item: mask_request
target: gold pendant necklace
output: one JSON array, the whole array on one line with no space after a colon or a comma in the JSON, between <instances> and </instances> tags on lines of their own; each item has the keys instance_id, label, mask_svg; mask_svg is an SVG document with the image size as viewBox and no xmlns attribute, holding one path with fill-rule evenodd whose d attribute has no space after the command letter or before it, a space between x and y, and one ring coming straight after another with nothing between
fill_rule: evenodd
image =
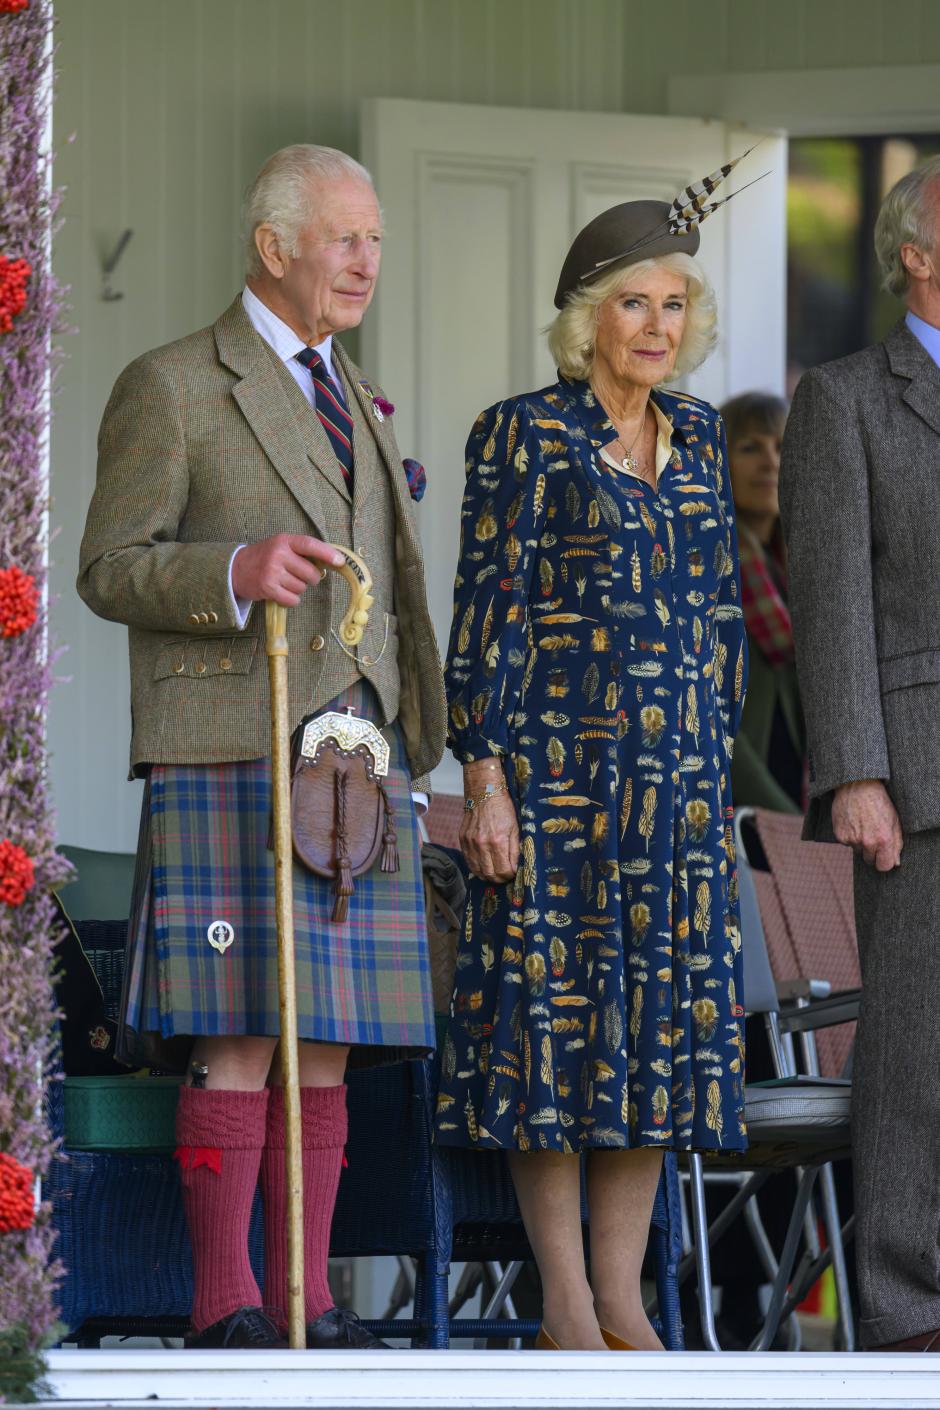
<instances>
[{"instance_id":1,"label":"gold pendant necklace","mask_svg":"<svg viewBox=\"0 0 940 1410\"><path fill-rule=\"evenodd\" d=\"M637 474L639 470L639 458L632 453L645 426L646 420L646 408L641 418L638 429L633 441L620 462L623 469L631 474ZM618 438L623 449L624 445L622 438Z\"/></svg>"}]
</instances>

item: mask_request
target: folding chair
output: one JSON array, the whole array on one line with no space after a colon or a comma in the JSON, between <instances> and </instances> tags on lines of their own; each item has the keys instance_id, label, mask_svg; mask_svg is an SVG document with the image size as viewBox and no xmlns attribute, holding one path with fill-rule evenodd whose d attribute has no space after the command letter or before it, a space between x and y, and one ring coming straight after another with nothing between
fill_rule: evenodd
<instances>
[{"instance_id":1,"label":"folding chair","mask_svg":"<svg viewBox=\"0 0 940 1410\"><path fill-rule=\"evenodd\" d=\"M827 1266L833 1267L839 1304L842 1344L847 1351L855 1347L844 1252L844 1235L839 1218L831 1162L849 1156L851 1083L847 1079L820 1076L815 1032L856 1019L859 991L829 997L829 986L821 981L790 981L783 1003L770 968L753 873L748 858L742 827L754 817L754 809L741 809L735 816L735 827L744 957L745 1008L765 1018L776 1078L770 1082L745 1085L745 1110L750 1144L747 1152L704 1158L699 1152L688 1155L693 1249L680 1266L680 1283L695 1267L703 1335L708 1349L719 1351L712 1294L710 1246L730 1228L739 1214L744 1214L772 1288L761 1332L751 1345L754 1350L767 1350L782 1322L789 1317ZM797 1178L797 1189L779 1262L775 1257L752 1201L774 1171L793 1170ZM706 1216L705 1187L709 1168L741 1177L738 1190L710 1228ZM821 1249L816 1238L811 1202L817 1183L828 1248ZM792 1037L799 1036L803 1071L799 1071Z\"/></svg>"}]
</instances>

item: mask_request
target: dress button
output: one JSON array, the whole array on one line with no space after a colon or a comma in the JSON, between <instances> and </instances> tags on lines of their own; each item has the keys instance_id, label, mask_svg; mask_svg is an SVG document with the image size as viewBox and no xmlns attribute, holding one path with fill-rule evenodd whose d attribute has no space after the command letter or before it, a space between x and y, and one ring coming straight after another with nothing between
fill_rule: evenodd
<instances>
[{"instance_id":1,"label":"dress button","mask_svg":"<svg viewBox=\"0 0 940 1410\"><path fill-rule=\"evenodd\" d=\"M190 615L189 619L192 624L197 626L200 625L200 618L198 613L194 613Z\"/></svg>"},{"instance_id":2,"label":"dress button","mask_svg":"<svg viewBox=\"0 0 940 1410\"><path fill-rule=\"evenodd\" d=\"M317 633L310 641L310 650L313 652L319 652L325 647L325 640L323 636Z\"/></svg>"},{"instance_id":3,"label":"dress button","mask_svg":"<svg viewBox=\"0 0 940 1410\"><path fill-rule=\"evenodd\" d=\"M232 666L232 660L228 657L222 657L218 663L221 671L226 672L230 670Z\"/></svg>"},{"instance_id":4,"label":"dress button","mask_svg":"<svg viewBox=\"0 0 940 1410\"><path fill-rule=\"evenodd\" d=\"M175 664L174 669L174 673L181 674L185 672L185 663L182 659Z\"/></svg>"},{"instance_id":5,"label":"dress button","mask_svg":"<svg viewBox=\"0 0 940 1410\"><path fill-rule=\"evenodd\" d=\"M201 675L205 673L207 668L205 662L201 660L195 667L195 672L197 675Z\"/></svg>"}]
</instances>

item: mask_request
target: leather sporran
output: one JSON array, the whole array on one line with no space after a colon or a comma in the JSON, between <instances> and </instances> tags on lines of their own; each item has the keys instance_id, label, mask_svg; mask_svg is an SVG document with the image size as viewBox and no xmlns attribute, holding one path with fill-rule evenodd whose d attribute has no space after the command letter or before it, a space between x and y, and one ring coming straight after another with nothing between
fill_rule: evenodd
<instances>
[{"instance_id":1,"label":"leather sporran","mask_svg":"<svg viewBox=\"0 0 940 1410\"><path fill-rule=\"evenodd\" d=\"M381 851L381 870L388 873L400 870L394 810L382 781L388 773L390 747L374 723L357 717L348 706L346 712L329 711L308 721L296 734L291 766L291 822L294 854L300 863L319 876L333 880L335 901L331 919L337 923L347 920L349 899L354 894L354 878L370 871Z\"/></svg>"}]
</instances>

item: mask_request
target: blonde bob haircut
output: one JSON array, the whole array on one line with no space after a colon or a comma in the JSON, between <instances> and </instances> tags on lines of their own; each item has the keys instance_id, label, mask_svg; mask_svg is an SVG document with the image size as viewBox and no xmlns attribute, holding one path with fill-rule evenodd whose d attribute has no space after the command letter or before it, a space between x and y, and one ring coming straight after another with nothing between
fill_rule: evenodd
<instances>
[{"instance_id":1,"label":"blonde bob haircut","mask_svg":"<svg viewBox=\"0 0 940 1410\"><path fill-rule=\"evenodd\" d=\"M674 380L700 366L715 347L717 340L717 314L714 293L701 265L690 254L674 253L615 268L589 285L581 285L572 294L547 330L549 348L559 370L564 376L578 380L588 380L593 370L598 312L604 302L629 286L632 278L654 268L665 269L686 279L688 297L686 326L673 369L666 380Z\"/></svg>"}]
</instances>

